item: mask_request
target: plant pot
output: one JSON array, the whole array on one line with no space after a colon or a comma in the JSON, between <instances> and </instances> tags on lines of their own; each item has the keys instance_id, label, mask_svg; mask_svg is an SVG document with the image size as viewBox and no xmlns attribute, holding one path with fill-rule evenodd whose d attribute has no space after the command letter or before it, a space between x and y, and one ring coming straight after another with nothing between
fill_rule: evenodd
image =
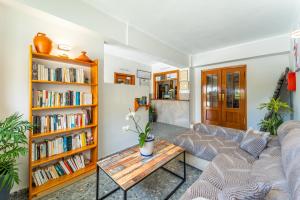
<instances>
[{"instance_id":1,"label":"plant pot","mask_svg":"<svg viewBox=\"0 0 300 200\"><path fill-rule=\"evenodd\" d=\"M38 53L46 54L50 54L50 53L52 49L52 41L45 35L47 34L41 33L39 32L34 38L34 40L33 40L35 48Z\"/></svg>"},{"instance_id":2,"label":"plant pot","mask_svg":"<svg viewBox=\"0 0 300 200\"><path fill-rule=\"evenodd\" d=\"M92 62L92 61L87 55L86 56L87 52L83 51L82 50L81 55L79 55L76 59L76 60L86 62Z\"/></svg>"},{"instance_id":3,"label":"plant pot","mask_svg":"<svg viewBox=\"0 0 300 200\"><path fill-rule=\"evenodd\" d=\"M0 194L1 200L9 200L10 193L10 189L6 186L4 186L4 188L0 190ZM2 181L4 177L2 176L0 176L0 185L2 185Z\"/></svg>"},{"instance_id":4,"label":"plant pot","mask_svg":"<svg viewBox=\"0 0 300 200\"><path fill-rule=\"evenodd\" d=\"M140 147L140 154L145 157L149 157L153 155L154 147L154 137L149 137L151 138L147 138L145 142L143 147Z\"/></svg>"}]
</instances>

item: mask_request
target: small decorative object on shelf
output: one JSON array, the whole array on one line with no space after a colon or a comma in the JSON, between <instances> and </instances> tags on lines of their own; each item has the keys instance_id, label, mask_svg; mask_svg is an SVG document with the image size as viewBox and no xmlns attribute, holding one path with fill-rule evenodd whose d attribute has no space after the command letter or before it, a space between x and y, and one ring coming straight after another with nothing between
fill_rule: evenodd
<instances>
[{"instance_id":1,"label":"small decorative object on shelf","mask_svg":"<svg viewBox=\"0 0 300 200\"><path fill-rule=\"evenodd\" d=\"M77 58L74 59L77 60L87 62L92 62L92 61L87 55L86 56L87 52L83 51L81 52L81 56L80 54Z\"/></svg>"},{"instance_id":2,"label":"small decorative object on shelf","mask_svg":"<svg viewBox=\"0 0 300 200\"><path fill-rule=\"evenodd\" d=\"M35 48L38 53L46 54L50 54L50 53L52 49L52 41L47 37L45 33L41 33L39 32L34 38L33 40Z\"/></svg>"},{"instance_id":3,"label":"small decorative object on shelf","mask_svg":"<svg viewBox=\"0 0 300 200\"><path fill-rule=\"evenodd\" d=\"M135 112L133 112L129 109L130 112L126 115L126 119L127 121L132 120L134 124L135 128L136 129L131 129L129 125L122 127L123 131L130 131L138 134L139 138L139 143L140 151L141 155L147 157L152 156L154 149L154 136L150 134L151 131L150 122L147 123L144 129L142 129L138 122L136 117Z\"/></svg>"},{"instance_id":4,"label":"small decorative object on shelf","mask_svg":"<svg viewBox=\"0 0 300 200\"><path fill-rule=\"evenodd\" d=\"M147 111L149 107L149 104L147 104L147 98L148 97L144 96L140 98L135 98L134 107L134 109L135 113L140 107L145 107Z\"/></svg>"}]
</instances>

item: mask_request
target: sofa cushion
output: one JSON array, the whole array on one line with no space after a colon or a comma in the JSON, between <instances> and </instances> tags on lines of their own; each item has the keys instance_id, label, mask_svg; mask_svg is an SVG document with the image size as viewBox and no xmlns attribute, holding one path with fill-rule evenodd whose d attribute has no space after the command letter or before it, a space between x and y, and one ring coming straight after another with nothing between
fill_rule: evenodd
<instances>
[{"instance_id":1,"label":"sofa cushion","mask_svg":"<svg viewBox=\"0 0 300 200\"><path fill-rule=\"evenodd\" d=\"M276 157L281 158L281 147L279 146L271 146L273 147L269 147L263 150L259 157L259 159L267 158Z\"/></svg>"},{"instance_id":2,"label":"sofa cushion","mask_svg":"<svg viewBox=\"0 0 300 200\"><path fill-rule=\"evenodd\" d=\"M264 149L265 148L268 141L266 136L265 135L255 134L253 130L249 130L243 139L240 144L240 148L246 151L255 157L258 157L260 154Z\"/></svg>"},{"instance_id":3,"label":"sofa cushion","mask_svg":"<svg viewBox=\"0 0 300 200\"><path fill-rule=\"evenodd\" d=\"M287 121L281 124L278 128L277 133L280 144L281 142L281 145L284 138L289 132L291 130L296 128L300 128L300 121L292 120L288 120L290 121Z\"/></svg>"},{"instance_id":4,"label":"sofa cushion","mask_svg":"<svg viewBox=\"0 0 300 200\"><path fill-rule=\"evenodd\" d=\"M239 143L235 142L231 140L227 140L222 137L218 136L203 134L196 134L191 131L188 131L178 136L174 139L174 143L182 147L188 152L202 159L204 159L208 161L211 161L217 154L221 153L225 153L239 158L245 160L249 162L253 162L255 159L253 156L239 148Z\"/></svg>"},{"instance_id":5,"label":"sofa cushion","mask_svg":"<svg viewBox=\"0 0 300 200\"><path fill-rule=\"evenodd\" d=\"M269 191L270 191L271 187L269 184L261 182L253 182L251 183L245 184L238 186L232 187L228 187L224 188L221 192L218 193L218 199L221 200L244 200L248 199L255 200L261 200L265 199L266 196Z\"/></svg>"},{"instance_id":6,"label":"sofa cushion","mask_svg":"<svg viewBox=\"0 0 300 200\"><path fill-rule=\"evenodd\" d=\"M282 143L282 162L283 168L289 187L292 199L296 200L300 200L300 175L299 177L300 171L300 129L297 128L292 130L283 138Z\"/></svg>"},{"instance_id":7,"label":"sofa cushion","mask_svg":"<svg viewBox=\"0 0 300 200\"><path fill-rule=\"evenodd\" d=\"M193 183L192 186L187 189L187 190L180 199L181 200L191 200L200 197L205 198L211 200L217 200L217 194L221 191L210 183L204 180L199 179Z\"/></svg>"},{"instance_id":8,"label":"sofa cushion","mask_svg":"<svg viewBox=\"0 0 300 200\"><path fill-rule=\"evenodd\" d=\"M205 180L221 190L226 186L230 186L238 184L246 183L249 179L250 178L251 166L249 163L240 159L233 157L227 155L222 153L222 154L217 155L213 160L206 168L202 174L201 173L200 179Z\"/></svg>"},{"instance_id":9,"label":"sofa cushion","mask_svg":"<svg viewBox=\"0 0 300 200\"><path fill-rule=\"evenodd\" d=\"M259 182L267 182L271 184L273 190L274 189L284 191L284 192L288 192L288 184L284 174L281 162L281 157L266 157L255 161L252 166L251 175L252 176L254 181Z\"/></svg>"},{"instance_id":10,"label":"sofa cushion","mask_svg":"<svg viewBox=\"0 0 300 200\"><path fill-rule=\"evenodd\" d=\"M207 125L202 123L198 123L193 126L193 131L194 129L195 133L202 135L207 134L205 135L210 135L222 137L222 138L227 140L231 140L238 143L242 140L245 133L244 131L236 129L228 128L219 126L211 125Z\"/></svg>"}]
</instances>

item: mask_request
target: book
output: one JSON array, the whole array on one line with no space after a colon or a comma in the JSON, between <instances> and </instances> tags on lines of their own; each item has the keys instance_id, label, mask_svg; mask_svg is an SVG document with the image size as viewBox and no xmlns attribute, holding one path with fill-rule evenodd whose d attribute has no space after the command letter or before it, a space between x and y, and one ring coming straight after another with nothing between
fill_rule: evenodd
<instances>
[{"instance_id":1,"label":"book","mask_svg":"<svg viewBox=\"0 0 300 200\"><path fill-rule=\"evenodd\" d=\"M32 179L35 186L40 186L46 183L51 180L56 179L67 174L70 174L75 172L85 167L83 158L83 154L79 154L72 156L58 161L57 163L51 164L50 165L35 169L32 174Z\"/></svg>"}]
</instances>

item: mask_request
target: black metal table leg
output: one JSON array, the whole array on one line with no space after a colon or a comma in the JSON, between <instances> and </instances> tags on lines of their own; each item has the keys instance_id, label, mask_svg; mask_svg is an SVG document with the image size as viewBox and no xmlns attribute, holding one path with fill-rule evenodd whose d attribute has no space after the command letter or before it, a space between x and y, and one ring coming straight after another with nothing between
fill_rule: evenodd
<instances>
[{"instance_id":1,"label":"black metal table leg","mask_svg":"<svg viewBox=\"0 0 300 200\"><path fill-rule=\"evenodd\" d=\"M184 172L184 178L183 176L184 179L184 183L186 180L186 155L185 150L183 154L183 158Z\"/></svg>"},{"instance_id":2,"label":"black metal table leg","mask_svg":"<svg viewBox=\"0 0 300 200\"><path fill-rule=\"evenodd\" d=\"M96 186L96 200L98 200L99 196L99 167L97 164L97 174L96 178L97 176L96 181L97 179Z\"/></svg>"},{"instance_id":3,"label":"black metal table leg","mask_svg":"<svg viewBox=\"0 0 300 200\"><path fill-rule=\"evenodd\" d=\"M127 192L128 191L124 190L124 200L127 200Z\"/></svg>"}]
</instances>

